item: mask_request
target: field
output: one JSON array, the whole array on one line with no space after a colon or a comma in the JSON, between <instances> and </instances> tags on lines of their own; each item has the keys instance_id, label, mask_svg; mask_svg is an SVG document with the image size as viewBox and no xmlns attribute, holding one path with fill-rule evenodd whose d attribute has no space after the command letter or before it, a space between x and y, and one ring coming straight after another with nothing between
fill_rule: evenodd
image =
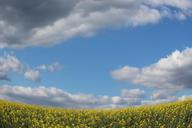
<instances>
[{"instance_id":1,"label":"field","mask_svg":"<svg viewBox=\"0 0 192 128\"><path fill-rule=\"evenodd\" d=\"M66 109L52 108L22 104L5 101L1 100L0 103L0 128L192 128L192 100L189 100L172 103L168 103L159 105L130 108L111 110L72 110Z\"/></svg>"}]
</instances>

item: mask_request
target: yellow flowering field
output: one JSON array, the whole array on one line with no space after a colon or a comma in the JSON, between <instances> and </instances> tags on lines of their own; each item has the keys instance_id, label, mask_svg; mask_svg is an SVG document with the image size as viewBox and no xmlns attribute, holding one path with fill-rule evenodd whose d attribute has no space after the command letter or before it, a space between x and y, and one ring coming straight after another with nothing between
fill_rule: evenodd
<instances>
[{"instance_id":1,"label":"yellow flowering field","mask_svg":"<svg viewBox=\"0 0 192 128\"><path fill-rule=\"evenodd\" d=\"M106 110L72 110L68 109L52 108L37 106L16 103L0 100L0 128L192 128L192 100L189 100L172 103L168 103L157 105L146 106L138 107L134 107L122 109Z\"/></svg>"}]
</instances>

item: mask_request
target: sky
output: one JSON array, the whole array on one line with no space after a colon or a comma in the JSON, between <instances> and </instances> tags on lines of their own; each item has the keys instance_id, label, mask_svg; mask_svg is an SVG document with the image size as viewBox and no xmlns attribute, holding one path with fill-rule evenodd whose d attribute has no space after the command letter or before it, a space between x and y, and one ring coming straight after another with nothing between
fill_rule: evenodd
<instances>
[{"instance_id":1,"label":"sky","mask_svg":"<svg viewBox=\"0 0 192 128\"><path fill-rule=\"evenodd\" d=\"M160 0L113 0L109 1L95 0L34 0L30 2L23 0L18 1L14 0L0 1L0 98L13 101L25 103L68 108L116 108L152 104L182 100L192 97L192 36L190 35L192 32L192 0L172 0L168 1Z\"/></svg>"}]
</instances>

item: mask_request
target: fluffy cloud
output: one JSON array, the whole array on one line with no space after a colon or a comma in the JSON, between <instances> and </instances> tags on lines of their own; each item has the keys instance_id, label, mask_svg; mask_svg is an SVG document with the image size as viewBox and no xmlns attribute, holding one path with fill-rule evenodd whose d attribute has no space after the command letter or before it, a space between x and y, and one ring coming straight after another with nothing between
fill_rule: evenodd
<instances>
[{"instance_id":1,"label":"fluffy cloud","mask_svg":"<svg viewBox=\"0 0 192 128\"><path fill-rule=\"evenodd\" d=\"M154 100L170 99L175 98L175 96L174 96L177 91L178 90L166 89L162 89L154 91L152 95L151 94L151 99Z\"/></svg>"},{"instance_id":2,"label":"fluffy cloud","mask_svg":"<svg viewBox=\"0 0 192 128\"><path fill-rule=\"evenodd\" d=\"M128 98L144 98L145 96L145 91L138 89L134 89L130 90L126 89L123 89L121 93L122 96Z\"/></svg>"},{"instance_id":3,"label":"fluffy cloud","mask_svg":"<svg viewBox=\"0 0 192 128\"><path fill-rule=\"evenodd\" d=\"M23 74L26 79L37 82L38 81L40 81L40 73L44 71L49 72L54 72L62 69L63 66L60 63L56 62L50 65L45 65L45 64L38 66L33 69L32 68L28 68L28 66L24 65L16 56L8 54L7 54L3 56L0 56L0 80L12 80L8 77L9 75L9 73L13 72L21 74Z\"/></svg>"},{"instance_id":4,"label":"fluffy cloud","mask_svg":"<svg viewBox=\"0 0 192 128\"><path fill-rule=\"evenodd\" d=\"M0 98L3 99L20 102L32 104L36 104L43 105L59 107L74 108L113 108L130 106L141 105L141 99L137 99L139 98L134 96L127 98L128 97L119 96L115 96L111 97L107 96L96 96L89 94L85 94L81 93L77 94L73 94L57 88L53 87L38 87L34 88L21 86L13 86L3 85L5 86L0 86ZM135 92L135 90L130 90L130 92Z\"/></svg>"},{"instance_id":5,"label":"fluffy cloud","mask_svg":"<svg viewBox=\"0 0 192 128\"><path fill-rule=\"evenodd\" d=\"M180 51L176 50L170 55L166 57L159 60L158 62L146 67L142 68L138 68L134 67L126 66L120 69L113 71L112 74L113 78L114 78L121 81L126 81L131 83L143 85L147 87L154 87L159 89L163 89L176 90L186 88L191 89L192 87L192 60L192 48L187 48L186 50ZM154 96L157 97L159 96Z\"/></svg>"},{"instance_id":6,"label":"fluffy cloud","mask_svg":"<svg viewBox=\"0 0 192 128\"><path fill-rule=\"evenodd\" d=\"M183 1L177 0L168 0L170 1L162 0L147 0L150 1L151 4L154 5L158 5L156 6L163 5L170 6L179 8L183 10L187 10L192 7L191 1L189 0L181 0Z\"/></svg>"},{"instance_id":7,"label":"fluffy cloud","mask_svg":"<svg viewBox=\"0 0 192 128\"><path fill-rule=\"evenodd\" d=\"M112 0L108 1L96 0L69 0L71 1L63 0L35 0L31 1L21 0L18 1L14 0L0 0L0 47L24 47L38 45L45 46L55 44L76 36L89 36L94 34L100 29L108 27L125 27L143 25L151 23L156 23L165 17L176 18L181 19L185 19L191 15L192 4L191 0L171 0L167 1L163 0Z\"/></svg>"},{"instance_id":8,"label":"fluffy cloud","mask_svg":"<svg viewBox=\"0 0 192 128\"><path fill-rule=\"evenodd\" d=\"M144 98L146 93L142 90L138 89L129 89L131 90L124 89L121 91L121 95L117 96L108 96L106 95L102 96L98 96L90 94L80 93L73 94L65 91L61 89L53 87L45 87L43 86L39 87L19 86L2 85L1 87L0 85L0 99L3 99L24 103L42 105L55 107L74 108L117 108L133 106L145 105L156 104L167 102L171 102L179 100L185 100L192 97L192 96L184 96L178 97L174 96L168 97L164 97L153 99L148 99Z\"/></svg>"},{"instance_id":9,"label":"fluffy cloud","mask_svg":"<svg viewBox=\"0 0 192 128\"><path fill-rule=\"evenodd\" d=\"M8 75L9 72L14 71L18 72L22 70L22 65L18 59L14 56L10 55L7 55L3 57L0 57L0 80L9 80Z\"/></svg>"},{"instance_id":10,"label":"fluffy cloud","mask_svg":"<svg viewBox=\"0 0 192 128\"><path fill-rule=\"evenodd\" d=\"M30 69L31 70L27 70L24 74L24 77L29 80L35 81L37 81L35 82L40 81L40 74L38 70L34 70Z\"/></svg>"}]
</instances>

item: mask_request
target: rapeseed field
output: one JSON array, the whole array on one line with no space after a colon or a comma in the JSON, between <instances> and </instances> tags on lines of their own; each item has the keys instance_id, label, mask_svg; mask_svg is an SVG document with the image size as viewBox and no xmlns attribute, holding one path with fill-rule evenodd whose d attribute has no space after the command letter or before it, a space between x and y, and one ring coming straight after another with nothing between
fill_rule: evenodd
<instances>
[{"instance_id":1,"label":"rapeseed field","mask_svg":"<svg viewBox=\"0 0 192 128\"><path fill-rule=\"evenodd\" d=\"M100 109L96 110L80 110L68 109L52 108L40 106L29 105L11 102L0 100L0 128L192 128L192 100L181 101L173 103L168 103L156 105L136 107L134 107L119 109L104 110Z\"/></svg>"}]
</instances>

